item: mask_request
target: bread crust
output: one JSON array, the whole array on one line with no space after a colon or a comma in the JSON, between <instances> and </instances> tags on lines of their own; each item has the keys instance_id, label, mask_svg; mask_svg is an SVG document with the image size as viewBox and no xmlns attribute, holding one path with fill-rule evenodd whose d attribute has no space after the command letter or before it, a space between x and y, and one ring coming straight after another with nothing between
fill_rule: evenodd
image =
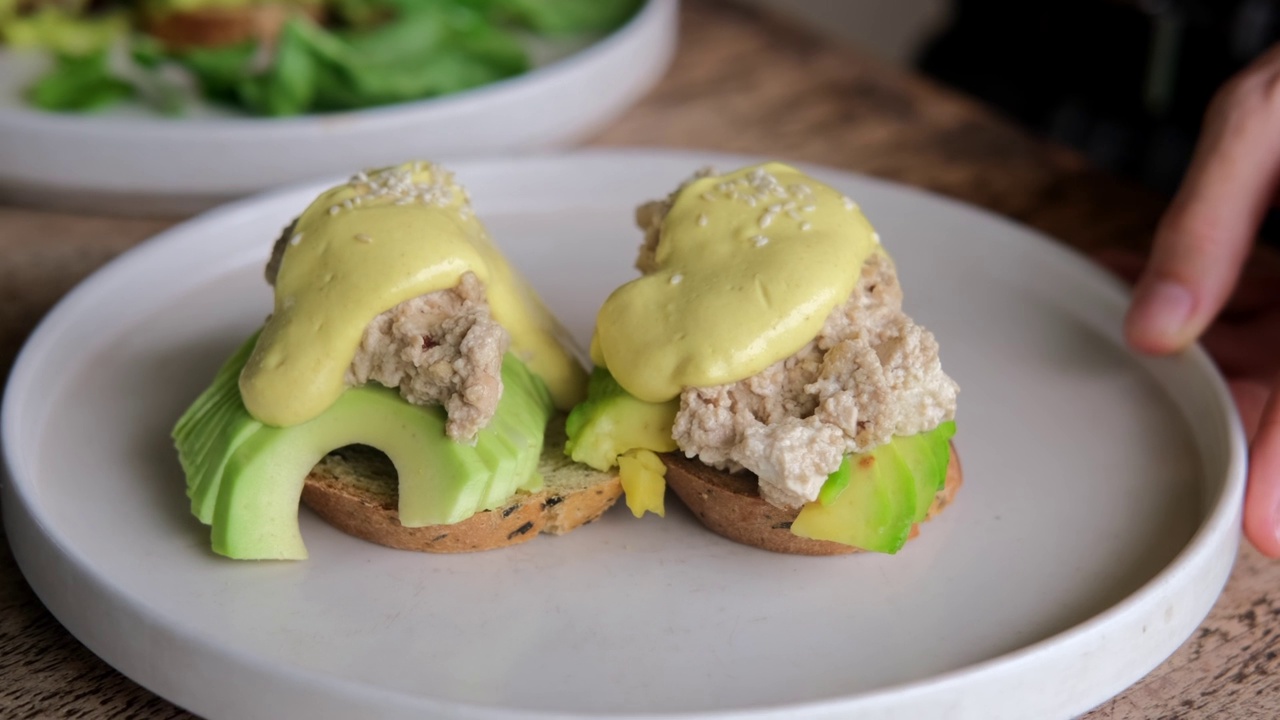
<instances>
[{"instance_id":1,"label":"bread crust","mask_svg":"<svg viewBox=\"0 0 1280 720\"><path fill-rule=\"evenodd\" d=\"M822 556L854 553L863 551L845 544L799 537L789 530L800 509L782 509L765 502L759 494L757 481L751 475L734 475L708 466L679 452L660 455L667 468L667 485L708 529L736 542L779 553ZM963 481L961 464L953 442L949 443L950 455L944 487L936 496L924 520L933 518L952 502ZM919 532L919 523L912 528L910 538L916 537Z\"/></svg>"},{"instance_id":2,"label":"bread crust","mask_svg":"<svg viewBox=\"0 0 1280 720\"><path fill-rule=\"evenodd\" d=\"M168 12L145 17L144 24L145 31L172 49L177 50L228 46L252 40L273 42L287 21L294 13L301 12L317 20L321 19L322 9L320 5L289 5L270 4L239 7L213 7L194 10Z\"/></svg>"},{"instance_id":3,"label":"bread crust","mask_svg":"<svg viewBox=\"0 0 1280 720\"><path fill-rule=\"evenodd\" d=\"M462 553L484 551L523 543L542 533L562 535L593 521L614 505L623 493L617 473L600 472L568 460L564 454L563 416L558 416L548 427L544 451L538 470L544 478L544 489L536 493L519 493L500 507L478 513L458 523L408 528L400 524L398 514L398 488L394 469L387 457L368 448L348 448L325 457L306 478L300 501L333 527L350 535L387 547L431 553Z\"/></svg>"}]
</instances>

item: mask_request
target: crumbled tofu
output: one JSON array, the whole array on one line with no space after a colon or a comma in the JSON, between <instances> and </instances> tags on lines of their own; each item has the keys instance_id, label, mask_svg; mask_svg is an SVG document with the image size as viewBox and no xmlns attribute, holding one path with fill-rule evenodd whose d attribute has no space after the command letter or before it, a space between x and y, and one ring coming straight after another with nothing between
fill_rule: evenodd
<instances>
[{"instance_id":1,"label":"crumbled tofu","mask_svg":"<svg viewBox=\"0 0 1280 720\"><path fill-rule=\"evenodd\" d=\"M377 316L366 328L345 379L352 387L372 381L397 389L406 400L417 405L443 405L448 415L446 432L453 439L470 442L492 419L502 393L501 366L510 341L508 333L491 317L483 285L475 275L468 271L454 288L426 294L406 301Z\"/></svg>"},{"instance_id":2,"label":"crumbled tofu","mask_svg":"<svg viewBox=\"0 0 1280 720\"><path fill-rule=\"evenodd\" d=\"M877 251L863 266L861 279L847 302L830 313L819 335L797 353L736 384L685 389L672 434L685 454L712 466L734 472L745 469L757 474L763 499L778 507L793 508L815 500L828 474L837 469L845 453L866 451L891 440L894 435L910 435L931 429L954 417L958 385L942 371L936 339L901 310L902 294L891 259Z\"/></svg>"}]
</instances>

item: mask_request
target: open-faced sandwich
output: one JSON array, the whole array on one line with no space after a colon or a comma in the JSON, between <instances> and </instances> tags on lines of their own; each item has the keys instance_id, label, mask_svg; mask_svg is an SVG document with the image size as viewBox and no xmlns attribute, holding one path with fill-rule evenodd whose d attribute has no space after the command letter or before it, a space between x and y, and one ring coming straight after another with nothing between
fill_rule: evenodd
<instances>
[{"instance_id":1,"label":"open-faced sandwich","mask_svg":"<svg viewBox=\"0 0 1280 720\"><path fill-rule=\"evenodd\" d=\"M570 462L563 454L563 413L583 398L587 375L565 342L566 334L535 293L509 265L474 214L467 194L446 170L424 162L362 173L320 195L279 237L265 272L274 289L274 305L268 320L222 367L211 386L189 407L173 431L194 514L211 527L214 551L239 559L299 559L307 556L298 527L299 498L328 522L352 535L393 547L433 552L463 552L500 547L528 540L540 532L562 534L598 517L622 495L616 476Z\"/></svg>"},{"instance_id":2,"label":"open-faced sandwich","mask_svg":"<svg viewBox=\"0 0 1280 720\"><path fill-rule=\"evenodd\" d=\"M647 203L636 214L645 236L636 265L642 276L613 291L599 311L590 350L594 364L587 399L569 415L567 455L602 471L617 467L633 514L661 513L667 483L708 529L734 540L770 550L802 554L834 554L865 550L895 554L918 527L949 503L961 483L961 469L952 444L958 385L942 371L936 338L904 313L895 265L856 202L790 166L770 162L720 175L701 172L664 200Z\"/></svg>"}]
</instances>

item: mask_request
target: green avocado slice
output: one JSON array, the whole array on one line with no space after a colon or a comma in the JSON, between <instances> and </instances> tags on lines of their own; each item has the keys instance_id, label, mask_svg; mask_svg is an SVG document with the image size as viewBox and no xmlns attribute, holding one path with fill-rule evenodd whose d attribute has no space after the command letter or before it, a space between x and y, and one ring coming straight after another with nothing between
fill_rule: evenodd
<instances>
[{"instance_id":1,"label":"green avocado slice","mask_svg":"<svg viewBox=\"0 0 1280 720\"><path fill-rule=\"evenodd\" d=\"M502 370L503 394L492 422L478 433L474 446L453 441L445 433L446 413L441 407L418 407L403 400L395 390L378 386L350 388L323 414L307 423L283 428L267 426L251 418L239 397L238 376L257 338L252 338L225 363L210 387L187 409L172 433L187 480L193 515L210 526L213 551L235 559L302 559L308 556L297 524L299 498L307 473L327 454L345 445L364 444L385 452L398 470L400 522L408 527L456 523L482 510L498 506L520 490L533 491L542 485L536 469L553 406L546 385L512 355L505 356Z\"/></svg>"},{"instance_id":2,"label":"green avocado slice","mask_svg":"<svg viewBox=\"0 0 1280 720\"><path fill-rule=\"evenodd\" d=\"M948 421L927 432L898 437L868 452L848 455L837 470L830 475L820 491L817 501L806 505L791 526L791 532L802 537L837 542L872 551L894 554L906 543L913 525L924 520L935 496L944 487L949 460L949 440L955 433L955 422Z\"/></svg>"},{"instance_id":3,"label":"green avocado slice","mask_svg":"<svg viewBox=\"0 0 1280 720\"><path fill-rule=\"evenodd\" d=\"M573 409L566 420L567 441L565 451L570 458L604 472L615 466L617 456L636 448L660 452L674 451L677 447L672 435L672 427L680 405L678 399L662 403L652 403L639 400L623 389L605 368L596 367L590 376L587 399Z\"/></svg>"},{"instance_id":4,"label":"green avocado slice","mask_svg":"<svg viewBox=\"0 0 1280 720\"><path fill-rule=\"evenodd\" d=\"M895 553L904 545L909 536L916 512L917 502L916 486L908 468L891 442L850 457L850 477L847 487L828 503L812 502L805 505L791 526L791 532L797 536L820 540L828 540L876 552Z\"/></svg>"},{"instance_id":5,"label":"green avocado slice","mask_svg":"<svg viewBox=\"0 0 1280 720\"><path fill-rule=\"evenodd\" d=\"M894 438L893 443L915 481L917 496L928 500L918 503L914 523L923 521L932 503L932 498L944 488L950 456L948 443L955 431L954 421L948 421L931 431L909 436Z\"/></svg>"}]
</instances>

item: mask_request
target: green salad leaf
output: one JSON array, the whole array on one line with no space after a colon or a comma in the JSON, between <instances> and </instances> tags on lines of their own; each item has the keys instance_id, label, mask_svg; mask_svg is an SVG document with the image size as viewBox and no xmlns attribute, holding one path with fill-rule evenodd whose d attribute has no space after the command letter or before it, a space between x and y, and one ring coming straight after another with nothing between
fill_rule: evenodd
<instances>
[{"instance_id":1,"label":"green salad leaf","mask_svg":"<svg viewBox=\"0 0 1280 720\"><path fill-rule=\"evenodd\" d=\"M532 66L521 33L553 35L602 32L625 22L644 0L328 0L329 25L322 25L302 14L288 21L270 48L251 42L214 48L167 49L156 39L139 32L128 36L126 57L134 64L115 76L107 68L106 53L97 50L64 54L55 69L29 89L30 102L46 110L82 112L99 109L131 96L168 114L178 114L191 95L181 93L166 70L182 69L206 98L241 108L253 114L276 117L378 106L440 96L478 87L527 72Z\"/></svg>"},{"instance_id":2,"label":"green salad leaf","mask_svg":"<svg viewBox=\"0 0 1280 720\"><path fill-rule=\"evenodd\" d=\"M105 108L134 95L134 89L131 84L113 75L108 68L108 53L104 50L84 56L60 55L54 69L29 88L27 94L29 102L42 109L56 111L90 112Z\"/></svg>"}]
</instances>

